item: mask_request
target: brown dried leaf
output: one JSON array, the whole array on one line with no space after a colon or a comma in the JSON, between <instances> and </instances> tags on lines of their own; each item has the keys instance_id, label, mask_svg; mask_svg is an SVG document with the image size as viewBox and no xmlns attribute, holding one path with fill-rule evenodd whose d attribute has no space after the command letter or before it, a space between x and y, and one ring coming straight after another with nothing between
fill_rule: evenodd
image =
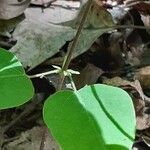
<instances>
[{"instance_id":1,"label":"brown dried leaf","mask_svg":"<svg viewBox=\"0 0 150 150\"><path fill-rule=\"evenodd\" d=\"M150 14L150 2L146 1L134 1L136 2L132 1L134 2L130 4L132 8L133 8L141 12L146 14Z\"/></svg>"},{"instance_id":2,"label":"brown dried leaf","mask_svg":"<svg viewBox=\"0 0 150 150\"><path fill-rule=\"evenodd\" d=\"M150 128L149 128L145 130L143 136L142 137L145 143L150 147ZM150 118L149 119L150 121Z\"/></svg>"},{"instance_id":3,"label":"brown dried leaf","mask_svg":"<svg viewBox=\"0 0 150 150\"><path fill-rule=\"evenodd\" d=\"M110 79L106 79L102 82L105 84L106 84L119 87L120 86L125 86L131 84L130 82L119 77L115 77Z\"/></svg>"},{"instance_id":4,"label":"brown dried leaf","mask_svg":"<svg viewBox=\"0 0 150 150\"><path fill-rule=\"evenodd\" d=\"M35 127L31 129L21 133L20 135L12 140L10 141L12 142L6 142L6 143L3 148L9 150L38 150L40 146L43 130L45 128L41 127ZM52 136L52 135L47 133L45 143L44 141L45 148L44 146L44 150L59 150L59 148L58 143L57 145Z\"/></svg>"},{"instance_id":5,"label":"brown dried leaf","mask_svg":"<svg viewBox=\"0 0 150 150\"><path fill-rule=\"evenodd\" d=\"M145 66L147 67L144 67L138 70L135 75L135 79L139 80L141 84L144 89L150 89L150 66Z\"/></svg>"},{"instance_id":6,"label":"brown dried leaf","mask_svg":"<svg viewBox=\"0 0 150 150\"><path fill-rule=\"evenodd\" d=\"M92 28L96 29L106 26L110 26L114 25L114 24L111 14L106 10L107 9L103 7L103 5L102 1L97 0L93 0L92 4L90 9L86 20L84 24L84 28L89 28L93 29ZM82 5L78 14L74 19L66 22L60 23L58 23L58 25L71 26L69 27L76 28L78 26L81 20L81 16L82 16L85 10L87 3L87 1L82 3L84 4Z\"/></svg>"},{"instance_id":7,"label":"brown dried leaf","mask_svg":"<svg viewBox=\"0 0 150 150\"><path fill-rule=\"evenodd\" d=\"M142 113L144 114L141 116L137 116L136 121L136 129L138 130L142 130L146 129L150 127L150 115Z\"/></svg>"},{"instance_id":8,"label":"brown dried leaf","mask_svg":"<svg viewBox=\"0 0 150 150\"><path fill-rule=\"evenodd\" d=\"M96 83L96 81L97 81L99 77L103 72L100 68L97 67L92 64L88 63L84 69L80 72L80 75L76 75L74 78L75 86L76 84L77 89L79 89L84 86L86 85L90 85Z\"/></svg>"}]
</instances>

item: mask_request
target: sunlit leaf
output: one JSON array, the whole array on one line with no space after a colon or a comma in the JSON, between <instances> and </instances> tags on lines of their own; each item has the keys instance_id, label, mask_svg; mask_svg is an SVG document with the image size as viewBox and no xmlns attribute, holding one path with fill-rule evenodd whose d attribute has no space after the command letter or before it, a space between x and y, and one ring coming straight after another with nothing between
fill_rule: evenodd
<instances>
[{"instance_id":1,"label":"sunlit leaf","mask_svg":"<svg viewBox=\"0 0 150 150\"><path fill-rule=\"evenodd\" d=\"M76 92L70 91L61 91L48 98L45 103L43 112L44 120L57 142L59 143L62 150L122 150L126 150L131 149L133 142L135 134L135 116L134 109L131 98L126 92L119 88L114 87L105 85L100 85L96 84L98 85L87 86L83 88Z\"/></svg>"},{"instance_id":2,"label":"sunlit leaf","mask_svg":"<svg viewBox=\"0 0 150 150\"><path fill-rule=\"evenodd\" d=\"M33 96L34 90L32 84L30 80L25 73L25 72L21 64L13 54L1 48L0 49L0 109L2 109L14 107L18 106L28 101Z\"/></svg>"}]
</instances>

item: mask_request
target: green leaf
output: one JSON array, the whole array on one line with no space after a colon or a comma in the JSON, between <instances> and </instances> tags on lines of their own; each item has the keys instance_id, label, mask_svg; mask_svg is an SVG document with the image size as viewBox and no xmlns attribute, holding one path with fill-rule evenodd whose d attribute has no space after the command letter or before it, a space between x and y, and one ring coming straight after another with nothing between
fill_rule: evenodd
<instances>
[{"instance_id":1,"label":"green leaf","mask_svg":"<svg viewBox=\"0 0 150 150\"><path fill-rule=\"evenodd\" d=\"M69 91L62 91L58 92L47 99L44 105L43 114L45 122L52 133L57 142L59 143L62 150L126 150L131 149L133 142L135 134L135 123L136 125L134 108L130 96L123 90L119 88L114 87L100 84L90 86L86 86L78 91L77 92Z\"/></svg>"},{"instance_id":2,"label":"green leaf","mask_svg":"<svg viewBox=\"0 0 150 150\"><path fill-rule=\"evenodd\" d=\"M34 92L34 90L31 81L27 76L21 64L13 54L1 48L0 49L0 109L4 109L14 107L21 105L29 100L33 96Z\"/></svg>"}]
</instances>

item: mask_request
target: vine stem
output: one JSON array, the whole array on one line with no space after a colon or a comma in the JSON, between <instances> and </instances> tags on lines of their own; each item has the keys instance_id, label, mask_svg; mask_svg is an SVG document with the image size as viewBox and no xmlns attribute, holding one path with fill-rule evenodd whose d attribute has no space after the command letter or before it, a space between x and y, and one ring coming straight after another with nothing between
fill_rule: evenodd
<instances>
[{"instance_id":1,"label":"vine stem","mask_svg":"<svg viewBox=\"0 0 150 150\"><path fill-rule=\"evenodd\" d=\"M76 35L75 35L74 39L71 44L68 48L68 51L63 63L62 68L61 80L59 88L60 91L61 89L65 78L64 71L66 71L67 70L73 54L75 50L77 45L82 31L84 26L84 24L87 18L89 11L91 7L92 3L93 0L88 0L85 10L82 16L81 21L77 29ZM42 141L41 139L40 149L38 150L44 150L44 145L46 144L44 144L46 139L47 133L46 135L47 130L46 128L43 132ZM74 83L73 86L74 88Z\"/></svg>"},{"instance_id":2,"label":"vine stem","mask_svg":"<svg viewBox=\"0 0 150 150\"><path fill-rule=\"evenodd\" d=\"M31 78L35 78L40 77L41 78L46 75L55 74L59 73L58 72L58 70L54 70L46 72L33 75L30 75L27 77Z\"/></svg>"},{"instance_id":3,"label":"vine stem","mask_svg":"<svg viewBox=\"0 0 150 150\"><path fill-rule=\"evenodd\" d=\"M84 13L82 15L81 21L77 29L77 31L75 36L72 42L71 41L71 45L68 47L68 51L65 59L64 60L62 67L61 84L60 82L59 90L61 90L65 77L63 73L63 71L66 71L67 70L71 60L73 54L75 50L77 45L82 31L84 26L84 24L87 18L89 11L91 7L92 3L93 0L88 0Z\"/></svg>"}]
</instances>

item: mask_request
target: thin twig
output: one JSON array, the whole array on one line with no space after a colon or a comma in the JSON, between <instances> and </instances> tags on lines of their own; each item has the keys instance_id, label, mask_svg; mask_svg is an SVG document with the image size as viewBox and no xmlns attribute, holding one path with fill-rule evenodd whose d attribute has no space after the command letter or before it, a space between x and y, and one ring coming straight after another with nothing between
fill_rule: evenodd
<instances>
[{"instance_id":1,"label":"thin twig","mask_svg":"<svg viewBox=\"0 0 150 150\"><path fill-rule=\"evenodd\" d=\"M150 31L150 27L141 26L135 25L113 25L115 26L110 27L112 26L108 27L104 27L104 28L108 28L119 29L131 28L136 29L149 29Z\"/></svg>"}]
</instances>

